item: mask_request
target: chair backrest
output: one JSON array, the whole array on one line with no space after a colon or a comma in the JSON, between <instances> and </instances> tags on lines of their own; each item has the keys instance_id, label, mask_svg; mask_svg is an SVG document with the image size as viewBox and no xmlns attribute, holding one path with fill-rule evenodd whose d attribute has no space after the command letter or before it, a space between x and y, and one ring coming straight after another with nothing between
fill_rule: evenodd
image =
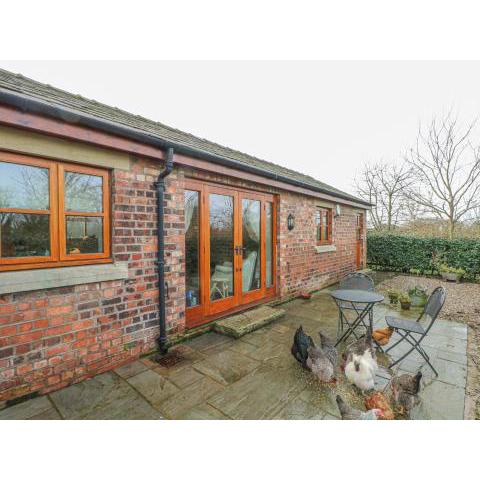
<instances>
[{"instance_id":1,"label":"chair backrest","mask_svg":"<svg viewBox=\"0 0 480 480\"><path fill-rule=\"evenodd\" d=\"M426 315L430 318L430 322L425 329L426 333L431 328L438 316L445 302L446 296L446 291L444 287L437 287L432 293L429 297L423 311L418 320L419 321L422 317Z\"/></svg>"},{"instance_id":2,"label":"chair backrest","mask_svg":"<svg viewBox=\"0 0 480 480\"><path fill-rule=\"evenodd\" d=\"M341 290L342 289L357 290L374 291L374 283L371 277L363 273L359 272L355 272L348 275L341 280L339 285Z\"/></svg>"}]
</instances>

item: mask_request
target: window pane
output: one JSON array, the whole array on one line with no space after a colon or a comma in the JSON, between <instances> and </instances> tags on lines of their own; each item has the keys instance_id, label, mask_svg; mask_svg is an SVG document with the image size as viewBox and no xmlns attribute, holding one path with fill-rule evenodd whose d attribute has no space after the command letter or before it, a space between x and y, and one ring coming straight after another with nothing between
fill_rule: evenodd
<instances>
[{"instance_id":1,"label":"window pane","mask_svg":"<svg viewBox=\"0 0 480 480\"><path fill-rule=\"evenodd\" d=\"M4 162L0 162L0 208L18 208L40 210L49 210L49 169L43 168Z\"/></svg>"},{"instance_id":2,"label":"window pane","mask_svg":"<svg viewBox=\"0 0 480 480\"><path fill-rule=\"evenodd\" d=\"M242 245L243 249L242 260L242 291L247 292L261 288L260 271L260 233L261 229L260 220L260 210L261 202L257 200L242 199Z\"/></svg>"},{"instance_id":3,"label":"window pane","mask_svg":"<svg viewBox=\"0 0 480 480\"><path fill-rule=\"evenodd\" d=\"M66 246L67 254L74 254L103 253L103 219L98 217L66 216Z\"/></svg>"},{"instance_id":4,"label":"window pane","mask_svg":"<svg viewBox=\"0 0 480 480\"><path fill-rule=\"evenodd\" d=\"M215 194L210 194L209 202L210 216L210 297L212 301L221 299L233 296L234 290L234 277L233 273L234 251L234 198L230 196Z\"/></svg>"},{"instance_id":5,"label":"window pane","mask_svg":"<svg viewBox=\"0 0 480 480\"><path fill-rule=\"evenodd\" d=\"M65 172L65 207L66 211L79 212L103 212L103 177L71 172Z\"/></svg>"},{"instance_id":6,"label":"window pane","mask_svg":"<svg viewBox=\"0 0 480 480\"><path fill-rule=\"evenodd\" d=\"M322 239L323 241L327 241L328 239L328 223L329 225L328 216L328 211L324 210L323 212L322 210Z\"/></svg>"},{"instance_id":7,"label":"window pane","mask_svg":"<svg viewBox=\"0 0 480 480\"><path fill-rule=\"evenodd\" d=\"M200 233L199 228L199 193L195 191L185 191L185 252L186 274L186 307L192 307L200 304L199 256L199 238Z\"/></svg>"},{"instance_id":8,"label":"window pane","mask_svg":"<svg viewBox=\"0 0 480 480\"><path fill-rule=\"evenodd\" d=\"M43 256L50 256L50 244L49 215L35 214L0 213L0 258L7 258Z\"/></svg>"},{"instance_id":9,"label":"window pane","mask_svg":"<svg viewBox=\"0 0 480 480\"><path fill-rule=\"evenodd\" d=\"M266 287L268 288L273 285L273 220L273 207L272 203L268 202L266 204Z\"/></svg>"}]
</instances>

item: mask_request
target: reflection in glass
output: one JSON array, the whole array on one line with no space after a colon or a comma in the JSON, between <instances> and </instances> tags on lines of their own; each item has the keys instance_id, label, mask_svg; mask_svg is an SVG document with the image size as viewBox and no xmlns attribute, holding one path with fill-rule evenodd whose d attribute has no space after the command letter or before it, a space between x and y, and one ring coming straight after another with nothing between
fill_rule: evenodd
<instances>
[{"instance_id":1,"label":"reflection in glass","mask_svg":"<svg viewBox=\"0 0 480 480\"><path fill-rule=\"evenodd\" d=\"M67 254L72 254L103 253L103 219L99 217L67 216L66 219L66 248Z\"/></svg>"},{"instance_id":2,"label":"reflection in glass","mask_svg":"<svg viewBox=\"0 0 480 480\"><path fill-rule=\"evenodd\" d=\"M200 236L199 209L199 192L186 190L184 194L185 202L185 253L186 275L186 307L192 307L200 304L200 289L199 266L199 240Z\"/></svg>"},{"instance_id":3,"label":"reflection in glass","mask_svg":"<svg viewBox=\"0 0 480 480\"><path fill-rule=\"evenodd\" d=\"M273 205L271 202L267 202L266 205L266 287L268 288L273 285L273 220Z\"/></svg>"},{"instance_id":4,"label":"reflection in glass","mask_svg":"<svg viewBox=\"0 0 480 480\"><path fill-rule=\"evenodd\" d=\"M102 188L103 182L103 178L99 176L90 175L72 172L65 172L65 207L66 211L77 212L102 212L103 208L103 192Z\"/></svg>"},{"instance_id":5,"label":"reflection in glass","mask_svg":"<svg viewBox=\"0 0 480 480\"><path fill-rule=\"evenodd\" d=\"M234 291L233 266L234 260L233 256L234 248L234 226L233 221L234 205L234 201L233 197L219 194L210 194L209 199L210 249L210 296L211 300L216 300L232 296Z\"/></svg>"},{"instance_id":6,"label":"reflection in glass","mask_svg":"<svg viewBox=\"0 0 480 480\"><path fill-rule=\"evenodd\" d=\"M0 208L10 208L40 210L49 210L49 169L12 163L0 162Z\"/></svg>"},{"instance_id":7,"label":"reflection in glass","mask_svg":"<svg viewBox=\"0 0 480 480\"><path fill-rule=\"evenodd\" d=\"M39 214L0 213L0 258L27 257L46 256L50 256L50 248L49 215Z\"/></svg>"},{"instance_id":8,"label":"reflection in glass","mask_svg":"<svg viewBox=\"0 0 480 480\"><path fill-rule=\"evenodd\" d=\"M247 292L258 289L261 287L260 272L260 201L256 200L242 199L242 244L243 248L242 277L242 291Z\"/></svg>"}]
</instances>

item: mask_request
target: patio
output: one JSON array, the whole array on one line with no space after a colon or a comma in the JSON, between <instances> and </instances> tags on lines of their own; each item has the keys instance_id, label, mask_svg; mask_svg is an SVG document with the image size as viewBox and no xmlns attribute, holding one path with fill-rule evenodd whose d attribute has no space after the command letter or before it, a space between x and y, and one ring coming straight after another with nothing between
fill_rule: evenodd
<instances>
[{"instance_id":1,"label":"patio","mask_svg":"<svg viewBox=\"0 0 480 480\"><path fill-rule=\"evenodd\" d=\"M363 408L363 401L358 392L346 382L343 374L339 374L336 386L320 385L309 372L303 370L289 353L295 329L300 325L317 341L319 330L333 337L336 333L337 309L329 294L330 289L324 289L308 300L295 300L281 306L286 312L284 317L265 327L236 340L213 332L202 335L172 348L169 362L160 365L148 357L42 397L35 398L0 411L0 419L269 419L339 419L335 397L338 392L352 405ZM424 343L426 349L439 373L437 379L428 368L424 368L419 404L411 413L412 419L463 419L467 370L467 325L438 319ZM383 319L386 313L400 315L400 311L385 303L376 306L374 320L377 327L384 326ZM401 363L400 372L415 373L424 361L415 353ZM381 367L376 380L376 389L381 389L387 384L391 372ZM418 311L412 310L404 318L416 318ZM379 365L387 364L387 359L379 355ZM400 346L394 354L399 356L402 350Z\"/></svg>"}]
</instances>

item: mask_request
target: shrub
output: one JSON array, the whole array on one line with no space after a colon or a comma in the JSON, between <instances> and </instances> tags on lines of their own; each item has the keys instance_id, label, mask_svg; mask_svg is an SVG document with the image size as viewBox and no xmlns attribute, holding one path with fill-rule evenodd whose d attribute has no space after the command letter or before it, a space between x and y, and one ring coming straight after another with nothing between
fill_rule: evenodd
<instances>
[{"instance_id":1,"label":"shrub","mask_svg":"<svg viewBox=\"0 0 480 480\"><path fill-rule=\"evenodd\" d=\"M431 238L389 234L368 233L367 262L372 268L383 270L397 271L405 273L418 271L423 274L439 274L440 264L445 264L452 268L465 270L465 279L475 280L476 275L480 275L480 240L472 239L458 239L450 240L442 238Z\"/></svg>"}]
</instances>

